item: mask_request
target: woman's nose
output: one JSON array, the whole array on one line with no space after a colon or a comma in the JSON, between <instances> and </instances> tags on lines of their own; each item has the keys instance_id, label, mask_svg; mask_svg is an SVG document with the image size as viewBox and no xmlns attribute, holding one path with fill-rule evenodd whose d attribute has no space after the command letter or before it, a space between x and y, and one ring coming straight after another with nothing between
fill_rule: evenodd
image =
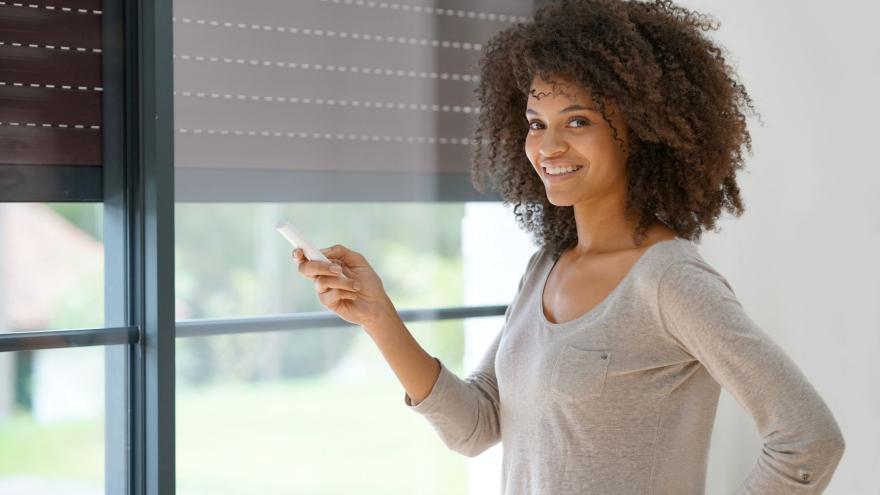
<instances>
[{"instance_id":1,"label":"woman's nose","mask_svg":"<svg viewBox=\"0 0 880 495\"><path fill-rule=\"evenodd\" d=\"M567 149L567 144L563 137L557 135L558 133L548 130L547 129L542 136L539 148L540 153L542 157L548 157L557 155Z\"/></svg>"}]
</instances>

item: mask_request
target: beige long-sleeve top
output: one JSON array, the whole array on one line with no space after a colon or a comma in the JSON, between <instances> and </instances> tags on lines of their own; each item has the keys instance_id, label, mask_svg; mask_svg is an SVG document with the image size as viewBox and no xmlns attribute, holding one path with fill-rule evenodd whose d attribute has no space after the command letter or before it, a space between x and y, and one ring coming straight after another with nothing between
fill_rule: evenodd
<instances>
[{"instance_id":1,"label":"beige long-sleeve top","mask_svg":"<svg viewBox=\"0 0 880 495\"><path fill-rule=\"evenodd\" d=\"M463 380L440 363L441 372L429 395L415 406L404 393L405 405L426 418L449 449L474 457L500 441L503 450L502 495L695 495L704 494L709 446L721 387L725 388L752 417L764 443L752 470L736 491L736 495L819 494L826 488L842 456L845 445L840 428L828 407L793 361L745 312L729 283L701 257L694 242L677 237L651 245L609 295L586 314L567 322L551 323L543 313L542 292L556 258L543 246L531 256L515 297L505 312L505 323L476 368Z\"/></svg>"}]
</instances>

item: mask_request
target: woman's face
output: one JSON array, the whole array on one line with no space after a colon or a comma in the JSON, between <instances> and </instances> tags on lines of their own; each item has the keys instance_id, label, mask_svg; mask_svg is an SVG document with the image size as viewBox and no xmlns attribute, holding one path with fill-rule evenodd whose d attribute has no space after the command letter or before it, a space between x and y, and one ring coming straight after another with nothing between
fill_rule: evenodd
<instances>
[{"instance_id":1,"label":"woman's face","mask_svg":"<svg viewBox=\"0 0 880 495\"><path fill-rule=\"evenodd\" d=\"M533 80L527 100L526 116L529 128L525 143L525 151L534 169L544 183L549 202L557 206L569 206L582 201L596 200L605 195L626 193L626 163L628 146L621 150L619 143L614 139L611 129L598 110L586 89L577 84L555 78L550 83L537 76ZM628 145L628 130L612 102L606 102L606 109L619 137ZM546 166L581 166L581 170L565 175L553 176L548 173Z\"/></svg>"}]
</instances>

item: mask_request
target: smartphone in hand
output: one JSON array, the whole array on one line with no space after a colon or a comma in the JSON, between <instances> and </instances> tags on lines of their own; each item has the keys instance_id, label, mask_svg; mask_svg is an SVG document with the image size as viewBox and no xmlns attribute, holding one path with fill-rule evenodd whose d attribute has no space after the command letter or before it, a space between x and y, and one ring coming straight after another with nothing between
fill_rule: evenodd
<instances>
[{"instance_id":1,"label":"smartphone in hand","mask_svg":"<svg viewBox=\"0 0 880 495\"><path fill-rule=\"evenodd\" d=\"M305 257L311 261L318 260L330 263L330 261L312 242L287 220L281 220L276 225L276 230L289 241L294 248L298 247L302 249Z\"/></svg>"}]
</instances>

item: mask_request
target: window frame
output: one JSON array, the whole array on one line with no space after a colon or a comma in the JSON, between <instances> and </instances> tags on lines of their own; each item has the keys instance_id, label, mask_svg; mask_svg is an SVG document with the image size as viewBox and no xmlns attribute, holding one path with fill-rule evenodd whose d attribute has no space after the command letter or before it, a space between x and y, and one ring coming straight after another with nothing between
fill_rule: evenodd
<instances>
[{"instance_id":1,"label":"window frame","mask_svg":"<svg viewBox=\"0 0 880 495\"><path fill-rule=\"evenodd\" d=\"M132 495L174 495L176 488L175 443L175 338L283 330L287 331L353 325L330 312L319 312L253 317L175 321L174 270L174 217L175 197L172 35L172 0L104 0L102 15L103 45L103 141L102 192L93 191L104 206L105 298L105 326L101 328L7 333L0 333L0 352L105 345L105 493ZM507 305L412 309L399 311L402 321L429 321L505 315ZM472 198L465 190L471 185L459 176L441 185L448 197ZM280 198L301 197L288 191L271 190L271 194ZM479 201L500 201L498 194L486 194ZM197 202L211 199L206 198L177 198ZM536 8L549 2L536 0ZM81 197L79 201L91 201L97 198ZM34 196L20 201L39 201ZM232 201L251 200L243 196Z\"/></svg>"}]
</instances>

